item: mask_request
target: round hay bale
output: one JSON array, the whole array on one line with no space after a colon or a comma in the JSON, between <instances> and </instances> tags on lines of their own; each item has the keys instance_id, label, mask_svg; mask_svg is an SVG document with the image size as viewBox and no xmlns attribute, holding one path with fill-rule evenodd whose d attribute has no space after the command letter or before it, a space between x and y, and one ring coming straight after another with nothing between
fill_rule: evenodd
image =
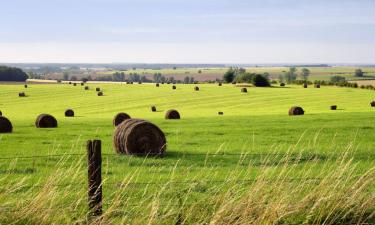
<instances>
[{"instance_id":1,"label":"round hay bale","mask_svg":"<svg viewBox=\"0 0 375 225\"><path fill-rule=\"evenodd\" d=\"M222 85L221 81L219 84L218 82L218 86L222 86Z\"/></svg>"},{"instance_id":2,"label":"round hay bale","mask_svg":"<svg viewBox=\"0 0 375 225\"><path fill-rule=\"evenodd\" d=\"M373 101L370 103L371 107L375 107L375 101Z\"/></svg>"},{"instance_id":3,"label":"round hay bale","mask_svg":"<svg viewBox=\"0 0 375 225\"><path fill-rule=\"evenodd\" d=\"M247 93L247 88L243 88L242 87L241 92L246 93Z\"/></svg>"},{"instance_id":4,"label":"round hay bale","mask_svg":"<svg viewBox=\"0 0 375 225\"><path fill-rule=\"evenodd\" d=\"M285 83L280 83L281 88L282 87L285 87L286 86Z\"/></svg>"},{"instance_id":5,"label":"round hay bale","mask_svg":"<svg viewBox=\"0 0 375 225\"><path fill-rule=\"evenodd\" d=\"M218 112L218 115L224 115L224 112Z\"/></svg>"},{"instance_id":6,"label":"round hay bale","mask_svg":"<svg viewBox=\"0 0 375 225\"><path fill-rule=\"evenodd\" d=\"M308 88L308 84L306 83L304 84L303 85L304 88Z\"/></svg>"},{"instance_id":7,"label":"round hay bale","mask_svg":"<svg viewBox=\"0 0 375 225\"><path fill-rule=\"evenodd\" d=\"M77 83L74 83L73 86L77 86Z\"/></svg>"},{"instance_id":8,"label":"round hay bale","mask_svg":"<svg viewBox=\"0 0 375 225\"><path fill-rule=\"evenodd\" d=\"M297 106L293 106L295 107L291 107L289 111L289 115L291 116L300 115L304 115L304 111L301 107Z\"/></svg>"},{"instance_id":9,"label":"round hay bale","mask_svg":"<svg viewBox=\"0 0 375 225\"><path fill-rule=\"evenodd\" d=\"M174 85L172 87L173 90L176 90L177 87Z\"/></svg>"},{"instance_id":10,"label":"round hay bale","mask_svg":"<svg viewBox=\"0 0 375 225\"><path fill-rule=\"evenodd\" d=\"M319 84L315 84L315 86L314 84L315 88L320 88L322 86Z\"/></svg>"},{"instance_id":11,"label":"round hay bale","mask_svg":"<svg viewBox=\"0 0 375 225\"><path fill-rule=\"evenodd\" d=\"M159 87L161 85L158 83L156 83L156 87Z\"/></svg>"},{"instance_id":12,"label":"round hay bale","mask_svg":"<svg viewBox=\"0 0 375 225\"><path fill-rule=\"evenodd\" d=\"M69 82L69 84L72 84L72 82Z\"/></svg>"},{"instance_id":13,"label":"round hay bale","mask_svg":"<svg viewBox=\"0 0 375 225\"><path fill-rule=\"evenodd\" d=\"M103 96L104 95L102 91L100 91L96 94L99 96Z\"/></svg>"},{"instance_id":14,"label":"round hay bale","mask_svg":"<svg viewBox=\"0 0 375 225\"><path fill-rule=\"evenodd\" d=\"M199 91L200 90L198 86L195 86L194 90L197 91Z\"/></svg>"},{"instance_id":15,"label":"round hay bale","mask_svg":"<svg viewBox=\"0 0 375 225\"><path fill-rule=\"evenodd\" d=\"M57 126L57 121L52 115L46 114L42 114L37 117L35 124L37 128L56 128Z\"/></svg>"},{"instance_id":16,"label":"round hay bale","mask_svg":"<svg viewBox=\"0 0 375 225\"><path fill-rule=\"evenodd\" d=\"M180 119L180 115L178 111L173 109L169 110L168 110L165 115L165 119Z\"/></svg>"},{"instance_id":17,"label":"round hay bale","mask_svg":"<svg viewBox=\"0 0 375 225\"><path fill-rule=\"evenodd\" d=\"M337 110L337 105L333 105L329 107L331 108L329 109L333 110Z\"/></svg>"},{"instance_id":18,"label":"round hay bale","mask_svg":"<svg viewBox=\"0 0 375 225\"><path fill-rule=\"evenodd\" d=\"M85 86L84 88L85 90L89 90L89 86Z\"/></svg>"},{"instance_id":19,"label":"round hay bale","mask_svg":"<svg viewBox=\"0 0 375 225\"><path fill-rule=\"evenodd\" d=\"M160 83L162 84L166 83L164 82Z\"/></svg>"},{"instance_id":20,"label":"round hay bale","mask_svg":"<svg viewBox=\"0 0 375 225\"><path fill-rule=\"evenodd\" d=\"M84 86L84 84L85 83L81 82L81 86Z\"/></svg>"},{"instance_id":21,"label":"round hay bale","mask_svg":"<svg viewBox=\"0 0 375 225\"><path fill-rule=\"evenodd\" d=\"M236 85L237 83L236 82L232 82L232 84Z\"/></svg>"},{"instance_id":22,"label":"round hay bale","mask_svg":"<svg viewBox=\"0 0 375 225\"><path fill-rule=\"evenodd\" d=\"M151 106L151 110L152 112L156 112L157 111L156 106Z\"/></svg>"},{"instance_id":23,"label":"round hay bale","mask_svg":"<svg viewBox=\"0 0 375 225\"><path fill-rule=\"evenodd\" d=\"M26 84L25 83L24 88L28 88L28 85Z\"/></svg>"},{"instance_id":24,"label":"round hay bale","mask_svg":"<svg viewBox=\"0 0 375 225\"><path fill-rule=\"evenodd\" d=\"M75 115L73 110L71 109L67 109L65 112L65 117L74 117L74 115Z\"/></svg>"},{"instance_id":25,"label":"round hay bale","mask_svg":"<svg viewBox=\"0 0 375 225\"><path fill-rule=\"evenodd\" d=\"M121 112L122 113L118 113L117 116L116 114L113 120L113 125L116 126L120 125L120 124L126 120L131 119L131 118L128 114Z\"/></svg>"},{"instance_id":26,"label":"round hay bale","mask_svg":"<svg viewBox=\"0 0 375 225\"><path fill-rule=\"evenodd\" d=\"M96 89L97 92L101 91L101 90L98 86Z\"/></svg>"},{"instance_id":27,"label":"round hay bale","mask_svg":"<svg viewBox=\"0 0 375 225\"><path fill-rule=\"evenodd\" d=\"M24 92L20 92L19 95L19 97L26 97L26 94Z\"/></svg>"},{"instance_id":28,"label":"round hay bale","mask_svg":"<svg viewBox=\"0 0 375 225\"><path fill-rule=\"evenodd\" d=\"M163 155L166 149L166 139L164 133L155 125L149 122L144 120L134 119L126 120L117 127L114 133L114 146L117 153L122 154L143 156L152 155Z\"/></svg>"},{"instance_id":29,"label":"round hay bale","mask_svg":"<svg viewBox=\"0 0 375 225\"><path fill-rule=\"evenodd\" d=\"M0 133L11 133L13 129L13 127L10 121L6 117L0 116Z\"/></svg>"}]
</instances>

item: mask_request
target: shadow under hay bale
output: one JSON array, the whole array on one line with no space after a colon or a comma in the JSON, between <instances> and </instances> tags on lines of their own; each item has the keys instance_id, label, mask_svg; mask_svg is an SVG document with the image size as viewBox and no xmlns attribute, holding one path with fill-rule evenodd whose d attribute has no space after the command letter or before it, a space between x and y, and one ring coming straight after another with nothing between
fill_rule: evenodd
<instances>
[{"instance_id":1,"label":"shadow under hay bale","mask_svg":"<svg viewBox=\"0 0 375 225\"><path fill-rule=\"evenodd\" d=\"M157 111L156 106L151 106L151 110L152 112L156 112Z\"/></svg>"},{"instance_id":2,"label":"shadow under hay bale","mask_svg":"<svg viewBox=\"0 0 375 225\"><path fill-rule=\"evenodd\" d=\"M120 124L126 120L131 119L131 118L128 114L121 112L122 113L118 113L114 118L113 121L113 125L116 126L120 125Z\"/></svg>"},{"instance_id":3,"label":"shadow under hay bale","mask_svg":"<svg viewBox=\"0 0 375 225\"><path fill-rule=\"evenodd\" d=\"M156 87L159 87L161 85L158 83L156 83Z\"/></svg>"},{"instance_id":4,"label":"shadow under hay bale","mask_svg":"<svg viewBox=\"0 0 375 225\"><path fill-rule=\"evenodd\" d=\"M6 117L0 116L0 133L12 133L13 127L10 121Z\"/></svg>"},{"instance_id":5,"label":"shadow under hay bale","mask_svg":"<svg viewBox=\"0 0 375 225\"><path fill-rule=\"evenodd\" d=\"M280 83L280 87L285 87L286 86L285 83Z\"/></svg>"},{"instance_id":6,"label":"shadow under hay bale","mask_svg":"<svg viewBox=\"0 0 375 225\"><path fill-rule=\"evenodd\" d=\"M42 114L37 117L35 124L37 128L56 128L57 126L57 121L52 115L46 114Z\"/></svg>"},{"instance_id":7,"label":"shadow under hay bale","mask_svg":"<svg viewBox=\"0 0 375 225\"><path fill-rule=\"evenodd\" d=\"M195 91L199 91L200 90L198 86L197 85L194 89Z\"/></svg>"},{"instance_id":8,"label":"shadow under hay bale","mask_svg":"<svg viewBox=\"0 0 375 225\"><path fill-rule=\"evenodd\" d=\"M101 90L98 86L96 89L97 92L101 91Z\"/></svg>"},{"instance_id":9,"label":"shadow under hay bale","mask_svg":"<svg viewBox=\"0 0 375 225\"><path fill-rule=\"evenodd\" d=\"M173 90L176 90L177 87L174 85L172 87Z\"/></svg>"},{"instance_id":10,"label":"shadow under hay bale","mask_svg":"<svg viewBox=\"0 0 375 225\"><path fill-rule=\"evenodd\" d=\"M243 93L247 93L247 88L242 88L241 91Z\"/></svg>"},{"instance_id":11,"label":"shadow under hay bale","mask_svg":"<svg viewBox=\"0 0 375 225\"><path fill-rule=\"evenodd\" d=\"M169 110L168 110L165 115L165 119L180 119L180 115L178 111L173 109Z\"/></svg>"},{"instance_id":12,"label":"shadow under hay bale","mask_svg":"<svg viewBox=\"0 0 375 225\"><path fill-rule=\"evenodd\" d=\"M19 97L26 97L26 94L24 92L20 92L19 95Z\"/></svg>"},{"instance_id":13,"label":"shadow under hay bale","mask_svg":"<svg viewBox=\"0 0 375 225\"><path fill-rule=\"evenodd\" d=\"M375 107L375 101L373 101L370 103L371 107Z\"/></svg>"},{"instance_id":14,"label":"shadow under hay bale","mask_svg":"<svg viewBox=\"0 0 375 225\"><path fill-rule=\"evenodd\" d=\"M218 115L224 115L224 112L218 112Z\"/></svg>"},{"instance_id":15,"label":"shadow under hay bale","mask_svg":"<svg viewBox=\"0 0 375 225\"><path fill-rule=\"evenodd\" d=\"M85 86L84 90L85 88L85 90L89 90L89 86Z\"/></svg>"},{"instance_id":16,"label":"shadow under hay bale","mask_svg":"<svg viewBox=\"0 0 375 225\"><path fill-rule=\"evenodd\" d=\"M166 149L166 139L164 133L155 125L147 121L138 119L130 119L125 121L116 127L113 140L115 149L117 153L121 154L142 156L153 155L163 155Z\"/></svg>"},{"instance_id":17,"label":"shadow under hay bale","mask_svg":"<svg viewBox=\"0 0 375 225\"><path fill-rule=\"evenodd\" d=\"M74 117L74 115L75 115L73 110L71 109L67 109L65 112L65 117Z\"/></svg>"},{"instance_id":18,"label":"shadow under hay bale","mask_svg":"<svg viewBox=\"0 0 375 225\"><path fill-rule=\"evenodd\" d=\"M313 85L316 87L314 88L321 88L321 86L322 85L318 84Z\"/></svg>"},{"instance_id":19,"label":"shadow under hay bale","mask_svg":"<svg viewBox=\"0 0 375 225\"><path fill-rule=\"evenodd\" d=\"M291 108L290 107L289 114L290 116L303 115L304 115L305 112L304 111L301 107L295 106Z\"/></svg>"},{"instance_id":20,"label":"shadow under hay bale","mask_svg":"<svg viewBox=\"0 0 375 225\"><path fill-rule=\"evenodd\" d=\"M96 94L99 96L103 96L104 95L102 91L100 91Z\"/></svg>"},{"instance_id":21,"label":"shadow under hay bale","mask_svg":"<svg viewBox=\"0 0 375 225\"><path fill-rule=\"evenodd\" d=\"M308 88L308 84L306 83L304 84L303 85L304 88Z\"/></svg>"},{"instance_id":22,"label":"shadow under hay bale","mask_svg":"<svg viewBox=\"0 0 375 225\"><path fill-rule=\"evenodd\" d=\"M329 108L332 110L337 110L337 105L333 105Z\"/></svg>"}]
</instances>

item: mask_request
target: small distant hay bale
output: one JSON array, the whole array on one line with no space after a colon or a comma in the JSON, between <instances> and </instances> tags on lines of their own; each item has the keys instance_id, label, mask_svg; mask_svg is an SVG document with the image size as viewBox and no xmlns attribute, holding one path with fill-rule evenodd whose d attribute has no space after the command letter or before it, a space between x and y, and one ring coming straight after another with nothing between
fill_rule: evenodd
<instances>
[{"instance_id":1,"label":"small distant hay bale","mask_svg":"<svg viewBox=\"0 0 375 225\"><path fill-rule=\"evenodd\" d=\"M141 156L154 155L163 155L166 150L166 139L164 133L155 125L150 122L144 120L134 119L128 119L116 127L113 141L116 152L120 154L133 155Z\"/></svg>"},{"instance_id":2,"label":"small distant hay bale","mask_svg":"<svg viewBox=\"0 0 375 225\"><path fill-rule=\"evenodd\" d=\"M69 82L69 84L72 84L72 82Z\"/></svg>"},{"instance_id":3,"label":"small distant hay bale","mask_svg":"<svg viewBox=\"0 0 375 225\"><path fill-rule=\"evenodd\" d=\"M308 84L306 83L304 83L303 86L304 88L308 88Z\"/></svg>"},{"instance_id":4,"label":"small distant hay bale","mask_svg":"<svg viewBox=\"0 0 375 225\"><path fill-rule=\"evenodd\" d=\"M171 84L171 82L167 82L167 84Z\"/></svg>"},{"instance_id":5,"label":"small distant hay bale","mask_svg":"<svg viewBox=\"0 0 375 225\"><path fill-rule=\"evenodd\" d=\"M219 111L218 114L219 115L224 115L224 112Z\"/></svg>"},{"instance_id":6,"label":"small distant hay bale","mask_svg":"<svg viewBox=\"0 0 375 225\"><path fill-rule=\"evenodd\" d=\"M81 82L81 86L84 86L84 84L85 83Z\"/></svg>"},{"instance_id":7,"label":"small distant hay bale","mask_svg":"<svg viewBox=\"0 0 375 225\"><path fill-rule=\"evenodd\" d=\"M151 106L151 110L152 112L156 112L157 111L156 106Z\"/></svg>"},{"instance_id":8,"label":"small distant hay bale","mask_svg":"<svg viewBox=\"0 0 375 225\"><path fill-rule=\"evenodd\" d=\"M19 97L26 97L26 96L25 92L20 92L19 95Z\"/></svg>"},{"instance_id":9,"label":"small distant hay bale","mask_svg":"<svg viewBox=\"0 0 375 225\"><path fill-rule=\"evenodd\" d=\"M89 86L85 86L84 88L85 90L89 90Z\"/></svg>"},{"instance_id":10,"label":"small distant hay bale","mask_svg":"<svg viewBox=\"0 0 375 225\"><path fill-rule=\"evenodd\" d=\"M176 90L177 87L174 85L172 87L173 90Z\"/></svg>"},{"instance_id":11,"label":"small distant hay bale","mask_svg":"<svg viewBox=\"0 0 375 225\"><path fill-rule=\"evenodd\" d=\"M74 83L73 86L77 86L77 83Z\"/></svg>"},{"instance_id":12,"label":"small distant hay bale","mask_svg":"<svg viewBox=\"0 0 375 225\"><path fill-rule=\"evenodd\" d=\"M156 87L159 87L161 85L158 83L156 83Z\"/></svg>"},{"instance_id":13,"label":"small distant hay bale","mask_svg":"<svg viewBox=\"0 0 375 225\"><path fill-rule=\"evenodd\" d=\"M180 115L178 111L173 109L169 110L168 110L165 115L165 119L180 119Z\"/></svg>"},{"instance_id":14,"label":"small distant hay bale","mask_svg":"<svg viewBox=\"0 0 375 225\"><path fill-rule=\"evenodd\" d=\"M13 127L11 123L7 118L0 115L0 133L12 133Z\"/></svg>"},{"instance_id":15,"label":"small distant hay bale","mask_svg":"<svg viewBox=\"0 0 375 225\"><path fill-rule=\"evenodd\" d=\"M113 125L116 126L120 125L120 124L126 120L131 119L131 118L128 114L121 112L122 113L118 113L117 116L116 114L113 120Z\"/></svg>"},{"instance_id":16,"label":"small distant hay bale","mask_svg":"<svg viewBox=\"0 0 375 225\"><path fill-rule=\"evenodd\" d=\"M370 103L371 107L375 107L375 101L373 101Z\"/></svg>"},{"instance_id":17,"label":"small distant hay bale","mask_svg":"<svg viewBox=\"0 0 375 225\"><path fill-rule=\"evenodd\" d=\"M195 86L194 90L197 91L199 91L201 89L197 86Z\"/></svg>"},{"instance_id":18,"label":"small distant hay bale","mask_svg":"<svg viewBox=\"0 0 375 225\"><path fill-rule=\"evenodd\" d=\"M329 107L331 108L329 109L333 110L337 110L337 105L333 105Z\"/></svg>"},{"instance_id":19,"label":"small distant hay bale","mask_svg":"<svg viewBox=\"0 0 375 225\"><path fill-rule=\"evenodd\" d=\"M101 90L98 86L96 89L97 92L101 91Z\"/></svg>"},{"instance_id":20,"label":"small distant hay bale","mask_svg":"<svg viewBox=\"0 0 375 225\"><path fill-rule=\"evenodd\" d=\"M280 87L285 87L286 86L285 83L280 83Z\"/></svg>"},{"instance_id":21,"label":"small distant hay bale","mask_svg":"<svg viewBox=\"0 0 375 225\"><path fill-rule=\"evenodd\" d=\"M39 128L56 128L57 126L57 121L52 115L46 114L42 114L38 116L35 122L36 127Z\"/></svg>"},{"instance_id":22,"label":"small distant hay bale","mask_svg":"<svg viewBox=\"0 0 375 225\"><path fill-rule=\"evenodd\" d=\"M67 109L65 112L65 117L74 117L74 115L75 115L73 110L71 109Z\"/></svg>"},{"instance_id":23,"label":"small distant hay bale","mask_svg":"<svg viewBox=\"0 0 375 225\"><path fill-rule=\"evenodd\" d=\"M138 84L142 84L143 83L139 81Z\"/></svg>"},{"instance_id":24,"label":"small distant hay bale","mask_svg":"<svg viewBox=\"0 0 375 225\"><path fill-rule=\"evenodd\" d=\"M305 112L304 111L301 107L297 106L293 106L295 107L291 107L289 111L289 115L292 116L300 115L304 115Z\"/></svg>"},{"instance_id":25,"label":"small distant hay bale","mask_svg":"<svg viewBox=\"0 0 375 225\"><path fill-rule=\"evenodd\" d=\"M166 83L164 82L160 83L162 84Z\"/></svg>"},{"instance_id":26,"label":"small distant hay bale","mask_svg":"<svg viewBox=\"0 0 375 225\"><path fill-rule=\"evenodd\" d=\"M222 85L221 81L219 84L218 82L218 86L222 86Z\"/></svg>"},{"instance_id":27,"label":"small distant hay bale","mask_svg":"<svg viewBox=\"0 0 375 225\"><path fill-rule=\"evenodd\" d=\"M232 84L236 85L237 83L236 82L232 82Z\"/></svg>"},{"instance_id":28,"label":"small distant hay bale","mask_svg":"<svg viewBox=\"0 0 375 225\"><path fill-rule=\"evenodd\" d=\"M241 88L241 92L243 93L247 93L247 88Z\"/></svg>"},{"instance_id":29,"label":"small distant hay bale","mask_svg":"<svg viewBox=\"0 0 375 225\"><path fill-rule=\"evenodd\" d=\"M28 88L28 85L26 84L25 83L24 88Z\"/></svg>"},{"instance_id":30,"label":"small distant hay bale","mask_svg":"<svg viewBox=\"0 0 375 225\"><path fill-rule=\"evenodd\" d=\"M315 86L314 84L315 88L320 88L322 86L319 84L315 84Z\"/></svg>"},{"instance_id":31,"label":"small distant hay bale","mask_svg":"<svg viewBox=\"0 0 375 225\"><path fill-rule=\"evenodd\" d=\"M96 94L99 96L103 96L105 94L101 91L100 91Z\"/></svg>"}]
</instances>

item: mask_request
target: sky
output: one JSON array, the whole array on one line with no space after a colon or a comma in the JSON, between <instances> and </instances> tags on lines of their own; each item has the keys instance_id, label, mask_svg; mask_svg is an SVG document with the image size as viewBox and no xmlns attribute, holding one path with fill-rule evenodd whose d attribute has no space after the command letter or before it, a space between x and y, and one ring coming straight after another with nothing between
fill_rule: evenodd
<instances>
[{"instance_id":1,"label":"sky","mask_svg":"<svg viewBox=\"0 0 375 225\"><path fill-rule=\"evenodd\" d=\"M375 64L375 0L10 0L3 0L0 5L0 62L7 63L35 62L46 63L50 62L71 63L242 63L248 64L265 63L352 63Z\"/></svg>"}]
</instances>

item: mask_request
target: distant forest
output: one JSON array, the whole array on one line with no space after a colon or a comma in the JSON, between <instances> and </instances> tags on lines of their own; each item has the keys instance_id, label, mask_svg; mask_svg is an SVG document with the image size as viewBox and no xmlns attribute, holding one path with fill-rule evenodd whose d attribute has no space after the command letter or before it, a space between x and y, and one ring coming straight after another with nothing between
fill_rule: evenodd
<instances>
[{"instance_id":1,"label":"distant forest","mask_svg":"<svg viewBox=\"0 0 375 225\"><path fill-rule=\"evenodd\" d=\"M22 70L18 68L2 66L0 66L0 81L25 81L28 79L28 75Z\"/></svg>"}]
</instances>

